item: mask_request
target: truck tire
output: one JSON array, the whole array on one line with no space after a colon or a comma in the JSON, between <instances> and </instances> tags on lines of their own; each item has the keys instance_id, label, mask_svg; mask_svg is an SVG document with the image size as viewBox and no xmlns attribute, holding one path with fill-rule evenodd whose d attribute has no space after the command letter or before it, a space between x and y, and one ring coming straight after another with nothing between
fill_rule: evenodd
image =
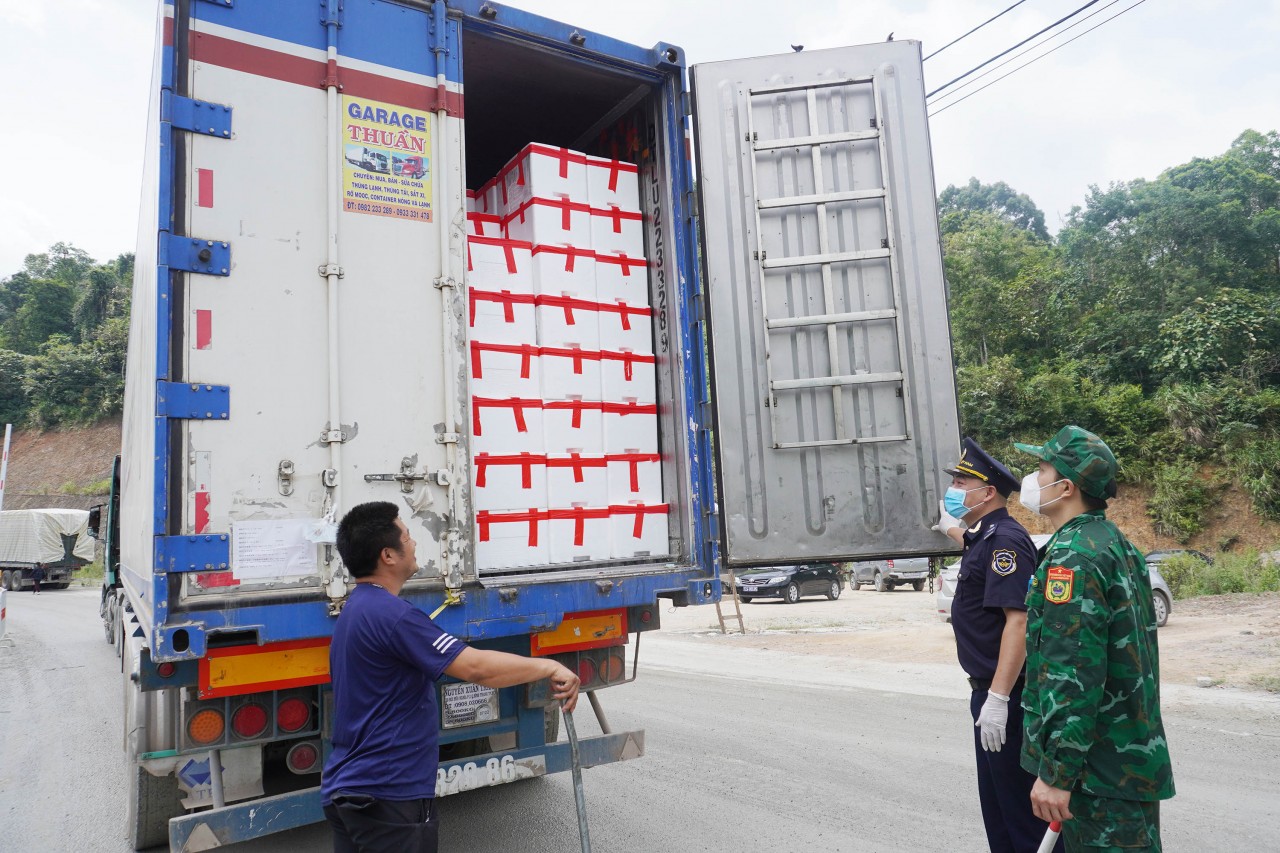
<instances>
[{"instance_id":1,"label":"truck tire","mask_svg":"<svg viewBox=\"0 0 1280 853\"><path fill-rule=\"evenodd\" d=\"M882 573L877 571L874 577L874 587L877 592L885 592L893 590L892 584L887 581Z\"/></svg>"},{"instance_id":2,"label":"truck tire","mask_svg":"<svg viewBox=\"0 0 1280 853\"><path fill-rule=\"evenodd\" d=\"M176 779L172 776L156 777L127 759L131 765L129 769L132 777L127 804L127 825L130 841L135 851L157 846L169 847L168 823L170 818L184 813L181 801L181 793Z\"/></svg>"},{"instance_id":3,"label":"truck tire","mask_svg":"<svg viewBox=\"0 0 1280 853\"><path fill-rule=\"evenodd\" d=\"M11 574L10 570L4 570L0 575L0 586L9 591L10 577Z\"/></svg>"},{"instance_id":4,"label":"truck tire","mask_svg":"<svg viewBox=\"0 0 1280 853\"><path fill-rule=\"evenodd\" d=\"M22 570L17 569L6 572L7 578L6 588L12 592L17 592L21 590L22 586Z\"/></svg>"}]
</instances>

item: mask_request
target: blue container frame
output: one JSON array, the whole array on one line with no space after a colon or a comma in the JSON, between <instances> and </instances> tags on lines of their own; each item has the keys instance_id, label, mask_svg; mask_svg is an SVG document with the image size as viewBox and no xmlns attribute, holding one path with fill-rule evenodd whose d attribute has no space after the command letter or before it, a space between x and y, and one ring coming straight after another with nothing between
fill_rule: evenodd
<instances>
[{"instance_id":1,"label":"blue container frame","mask_svg":"<svg viewBox=\"0 0 1280 853\"><path fill-rule=\"evenodd\" d=\"M687 155L687 77L683 50L664 43L646 49L499 4L472 0L410 6L389 1L374 7L399 14L422 13L431 44L376 59L381 63L432 75L441 55L449 82L462 83L461 27L553 48L568 59L619 70L651 84L664 113L675 266L674 282L679 308L685 440L690 474L691 562L663 572L637 572L621 567L606 578L566 579L519 585L515 597L489 586L467 586L462 604L448 608L436 619L442 628L472 643L554 629L566 613L654 603L661 596L692 605L719 601L720 591L715 490L701 283L698 263L691 163ZM261 643L331 636L334 621L324 600L239 604L221 609L171 612L171 601L185 569L227 562L228 543L225 534L195 537L170 534L171 418L156 414L153 565L145 573L121 566L152 606L140 612L154 662L194 660L206 654L208 632L254 631ZM186 2L199 19L312 47L338 44L340 31L357 41L354 57L367 59L353 30L342 31L342 5L330 0L317 13L311 0L288 0L268 14L258 5ZM172 267L166 249L174 235L176 147L182 137L165 110L159 121L159 212L155 379L159 390L171 383ZM178 53L172 44L162 46L160 78L162 104L186 94L176 90ZM444 589L405 592L404 597L428 613L444 600ZM485 6L497 13L492 18L480 15Z\"/></svg>"}]
</instances>

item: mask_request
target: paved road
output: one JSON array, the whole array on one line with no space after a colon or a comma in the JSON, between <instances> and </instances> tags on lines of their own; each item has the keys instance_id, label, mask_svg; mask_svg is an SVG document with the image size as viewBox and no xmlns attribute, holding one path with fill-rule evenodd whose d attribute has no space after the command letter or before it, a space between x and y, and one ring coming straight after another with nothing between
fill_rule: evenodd
<instances>
[{"instance_id":1,"label":"paved road","mask_svg":"<svg viewBox=\"0 0 1280 853\"><path fill-rule=\"evenodd\" d=\"M587 770L586 791L596 851L668 850L677 853L972 851L984 849L977 811L962 692L918 667L868 664L740 648L704 636L647 636L640 681L602 694L614 728L647 728L647 755L639 761ZM124 851L119 670L96 617L96 591L72 590L11 597L9 615L14 648L0 648L0 848L16 851ZM1166 851L1275 850L1269 826L1280 798L1280 700L1259 696L1198 701L1185 695L1170 704L1168 717L1180 795L1164 811ZM442 849L451 853L561 853L579 850L572 792L566 775L446 798L442 803ZM326 829L317 825L233 848L239 851L330 850ZM594 732L589 712L579 714L579 728Z\"/></svg>"}]
</instances>

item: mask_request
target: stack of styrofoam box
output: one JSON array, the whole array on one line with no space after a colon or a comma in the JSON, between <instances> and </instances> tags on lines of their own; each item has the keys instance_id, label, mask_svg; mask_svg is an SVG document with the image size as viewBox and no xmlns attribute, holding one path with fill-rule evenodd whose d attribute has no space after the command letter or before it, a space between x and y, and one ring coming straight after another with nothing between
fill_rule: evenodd
<instances>
[{"instance_id":1,"label":"stack of styrofoam box","mask_svg":"<svg viewBox=\"0 0 1280 853\"><path fill-rule=\"evenodd\" d=\"M545 145L530 144L479 191L468 193L468 231L473 245L480 245L488 276L476 277L474 253L471 267L473 428L482 432L473 443L478 536L477 548L480 570L662 555L668 552L668 507L663 501L657 418L656 373L637 167ZM535 447L531 417L540 419L540 446ZM543 503L523 499L541 487L546 495Z\"/></svg>"}]
</instances>

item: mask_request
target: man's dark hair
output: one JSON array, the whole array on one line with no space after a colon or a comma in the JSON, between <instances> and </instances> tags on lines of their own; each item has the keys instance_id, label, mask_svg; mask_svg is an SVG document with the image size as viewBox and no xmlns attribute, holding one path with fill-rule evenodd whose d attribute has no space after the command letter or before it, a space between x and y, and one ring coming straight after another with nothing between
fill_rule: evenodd
<instances>
[{"instance_id":1,"label":"man's dark hair","mask_svg":"<svg viewBox=\"0 0 1280 853\"><path fill-rule=\"evenodd\" d=\"M1108 506L1108 501L1103 498L1098 498L1080 491L1080 495L1084 506L1087 511L1092 511L1105 510Z\"/></svg>"},{"instance_id":2,"label":"man's dark hair","mask_svg":"<svg viewBox=\"0 0 1280 853\"><path fill-rule=\"evenodd\" d=\"M398 506L389 502L368 502L353 507L339 523L336 544L339 553L350 574L358 578L369 576L375 572L383 548L390 548L399 553L403 547L401 531L395 523L398 516Z\"/></svg>"}]
</instances>

